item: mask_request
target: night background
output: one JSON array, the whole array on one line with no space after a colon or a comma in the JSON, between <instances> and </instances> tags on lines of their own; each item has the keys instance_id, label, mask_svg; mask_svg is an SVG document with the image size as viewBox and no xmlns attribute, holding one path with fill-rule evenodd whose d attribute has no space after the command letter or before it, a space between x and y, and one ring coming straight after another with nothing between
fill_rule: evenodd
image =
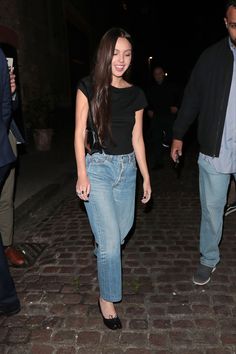
<instances>
[{"instance_id":1,"label":"night background","mask_svg":"<svg viewBox=\"0 0 236 354\"><path fill-rule=\"evenodd\" d=\"M78 81L89 73L100 38L110 27L122 27L131 34L134 44L134 54L132 74L132 82L146 89L151 80L151 72L154 65L158 64L162 65L168 74L169 80L178 83L183 89L197 59L203 50L226 35L224 23L224 0L211 1L184 2L148 0L144 1L118 0L104 0L98 2L94 0L38 0L33 2L21 0L15 0L10 3L6 0L2 0L0 4L0 44L6 55L14 58L14 64L20 102L17 119L20 126L24 129L29 140L35 128L61 128L59 124L64 121L63 126L74 121L74 113L76 89Z\"/></svg>"},{"instance_id":2,"label":"night background","mask_svg":"<svg viewBox=\"0 0 236 354\"><path fill-rule=\"evenodd\" d=\"M191 2L171 1L157 1L153 0L139 1L111 1L103 1L102 7L98 6L94 19L101 18L101 26L98 30L99 36L110 27L115 26L122 26L130 33L134 41L135 47L135 77L145 83L148 76L148 57L153 56L151 62L152 66L156 63L163 65L167 71L170 78L185 83L195 62L202 51L207 47L226 35L226 32L223 20L224 14L224 5L225 1L221 0L217 1L201 1Z\"/></svg>"}]
</instances>

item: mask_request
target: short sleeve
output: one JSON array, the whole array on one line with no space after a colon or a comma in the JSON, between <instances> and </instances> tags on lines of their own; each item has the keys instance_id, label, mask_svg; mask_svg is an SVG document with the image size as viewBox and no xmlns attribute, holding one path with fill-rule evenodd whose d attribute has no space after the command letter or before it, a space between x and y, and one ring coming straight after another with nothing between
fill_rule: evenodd
<instances>
[{"instance_id":1,"label":"short sleeve","mask_svg":"<svg viewBox=\"0 0 236 354\"><path fill-rule=\"evenodd\" d=\"M136 98L134 106L135 111L136 111L146 108L148 104L147 101L144 91L141 88L137 87L136 88L137 91Z\"/></svg>"},{"instance_id":2,"label":"short sleeve","mask_svg":"<svg viewBox=\"0 0 236 354\"><path fill-rule=\"evenodd\" d=\"M89 76L82 78L78 83L77 87L77 91L78 89L81 90L84 94L85 96L91 98L92 94L92 89L91 80Z\"/></svg>"}]
</instances>

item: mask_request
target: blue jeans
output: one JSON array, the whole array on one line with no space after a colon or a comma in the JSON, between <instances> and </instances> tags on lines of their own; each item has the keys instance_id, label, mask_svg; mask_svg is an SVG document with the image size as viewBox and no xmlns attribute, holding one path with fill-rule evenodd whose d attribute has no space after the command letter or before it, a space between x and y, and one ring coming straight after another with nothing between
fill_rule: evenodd
<instances>
[{"instance_id":1,"label":"blue jeans","mask_svg":"<svg viewBox=\"0 0 236 354\"><path fill-rule=\"evenodd\" d=\"M200 156L198 160L199 168L199 186L200 190L201 212L200 241L200 252L201 254L200 263L210 267L215 267L220 260L219 245L222 235L224 208L227 200L227 193L231 174L218 173L213 166L212 166ZM234 178L236 178L236 174L234 174Z\"/></svg>"},{"instance_id":2,"label":"blue jeans","mask_svg":"<svg viewBox=\"0 0 236 354\"><path fill-rule=\"evenodd\" d=\"M87 172L91 186L91 191L89 196L89 200L85 205L92 231L94 235L97 246L96 252L97 258L98 279L100 290L100 296L104 299L111 302L117 302L121 300L122 295L121 245L133 225L134 217L136 182L137 167L134 153L123 155L110 155L96 153L92 155L86 154L86 162Z\"/></svg>"}]
</instances>

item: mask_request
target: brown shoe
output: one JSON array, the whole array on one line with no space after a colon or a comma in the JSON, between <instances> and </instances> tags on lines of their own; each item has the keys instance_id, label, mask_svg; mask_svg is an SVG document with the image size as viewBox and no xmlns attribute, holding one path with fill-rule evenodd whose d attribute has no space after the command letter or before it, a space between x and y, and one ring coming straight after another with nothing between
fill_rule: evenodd
<instances>
[{"instance_id":1,"label":"brown shoe","mask_svg":"<svg viewBox=\"0 0 236 354\"><path fill-rule=\"evenodd\" d=\"M24 264L25 263L25 259L23 253L14 248L15 247L10 246L5 249L5 254L7 258L10 262L12 265L16 266L20 266Z\"/></svg>"}]
</instances>

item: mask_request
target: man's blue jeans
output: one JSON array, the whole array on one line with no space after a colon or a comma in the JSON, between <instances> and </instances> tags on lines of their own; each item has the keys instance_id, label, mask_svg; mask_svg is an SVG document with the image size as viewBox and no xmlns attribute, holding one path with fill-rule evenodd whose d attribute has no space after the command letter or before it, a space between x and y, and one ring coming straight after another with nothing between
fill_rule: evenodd
<instances>
[{"instance_id":1,"label":"man's blue jeans","mask_svg":"<svg viewBox=\"0 0 236 354\"><path fill-rule=\"evenodd\" d=\"M91 191L89 197L89 201L84 203L86 208L91 228L94 235L97 246L96 252L97 260L98 278L100 290L100 296L104 299L111 302L117 302L121 300L122 296L122 282L121 259L121 245L133 225L134 216L137 166L134 153L123 155L109 155L96 153L92 155L86 154L86 163L87 171L91 186Z\"/></svg>"},{"instance_id":2,"label":"man's blue jeans","mask_svg":"<svg viewBox=\"0 0 236 354\"><path fill-rule=\"evenodd\" d=\"M200 252L201 254L200 263L209 267L215 267L220 260L219 244L222 236L223 220L224 210L227 199L227 193L231 174L218 173L213 166L206 161L200 155L198 160L199 170L199 186L200 190L201 212L200 242ZM236 177L235 173L233 177Z\"/></svg>"}]
</instances>

